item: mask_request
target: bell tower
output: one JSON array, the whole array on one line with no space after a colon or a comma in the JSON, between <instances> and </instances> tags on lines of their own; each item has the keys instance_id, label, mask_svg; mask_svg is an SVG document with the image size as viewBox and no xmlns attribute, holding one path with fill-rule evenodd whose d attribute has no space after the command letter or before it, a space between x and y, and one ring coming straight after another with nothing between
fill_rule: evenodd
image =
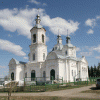
<instances>
[{"instance_id":1,"label":"bell tower","mask_svg":"<svg viewBox=\"0 0 100 100\"><path fill-rule=\"evenodd\" d=\"M43 25L40 25L40 21L41 21L39 14L35 17L37 17L35 21L36 21L36 25L30 30L31 34L31 45L28 47L30 47L29 60L31 62L44 62L46 58L47 54L46 38L45 32L47 31L41 26Z\"/></svg>"}]
</instances>

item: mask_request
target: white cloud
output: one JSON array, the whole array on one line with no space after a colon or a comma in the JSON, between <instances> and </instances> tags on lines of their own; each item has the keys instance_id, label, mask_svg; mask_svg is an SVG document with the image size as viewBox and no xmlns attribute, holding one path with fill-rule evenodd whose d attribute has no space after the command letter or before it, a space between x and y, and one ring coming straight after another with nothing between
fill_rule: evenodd
<instances>
[{"instance_id":1,"label":"white cloud","mask_svg":"<svg viewBox=\"0 0 100 100\"><path fill-rule=\"evenodd\" d=\"M24 59L28 59L28 57L23 57Z\"/></svg>"},{"instance_id":2,"label":"white cloud","mask_svg":"<svg viewBox=\"0 0 100 100\"><path fill-rule=\"evenodd\" d=\"M76 51L80 51L82 50L78 47L77 46Z\"/></svg>"},{"instance_id":3,"label":"white cloud","mask_svg":"<svg viewBox=\"0 0 100 100\"><path fill-rule=\"evenodd\" d=\"M0 39L0 49L3 50L10 52L18 56L25 56L26 54L22 51L22 47L19 45L17 45L7 40Z\"/></svg>"},{"instance_id":4,"label":"white cloud","mask_svg":"<svg viewBox=\"0 0 100 100\"><path fill-rule=\"evenodd\" d=\"M33 3L37 5L41 4L41 3L35 0L30 0L27 2L29 2Z\"/></svg>"},{"instance_id":5,"label":"white cloud","mask_svg":"<svg viewBox=\"0 0 100 100\"><path fill-rule=\"evenodd\" d=\"M100 19L100 16L96 16L96 19Z\"/></svg>"},{"instance_id":6,"label":"white cloud","mask_svg":"<svg viewBox=\"0 0 100 100\"><path fill-rule=\"evenodd\" d=\"M85 22L86 25L92 27L93 28L96 24L96 19L87 19Z\"/></svg>"},{"instance_id":7,"label":"white cloud","mask_svg":"<svg viewBox=\"0 0 100 100\"><path fill-rule=\"evenodd\" d=\"M92 52L80 52L80 55L84 56L88 56L92 55Z\"/></svg>"},{"instance_id":8,"label":"white cloud","mask_svg":"<svg viewBox=\"0 0 100 100\"><path fill-rule=\"evenodd\" d=\"M34 8L32 9L26 9L28 8L20 10L19 10L16 8L12 9L13 10L9 9L6 9L0 10L0 26L1 26L6 30L12 32L13 32L17 31L19 35L23 35L29 37L27 38L31 38L30 29L35 25L35 21L37 13L39 13L36 11L38 10ZM79 24L78 22L75 22L71 20L68 20L68 21L60 17L52 18L50 18L50 16L46 14L44 9L39 9L40 16L41 18L41 22L42 26L44 26L48 27L51 32L57 35L58 33L58 29L60 30L60 34L63 35L67 35L67 31L68 29L68 34L74 33L78 28Z\"/></svg>"},{"instance_id":9,"label":"white cloud","mask_svg":"<svg viewBox=\"0 0 100 100\"><path fill-rule=\"evenodd\" d=\"M98 52L100 52L100 45L96 46L98 47L93 47L92 49Z\"/></svg>"},{"instance_id":10,"label":"white cloud","mask_svg":"<svg viewBox=\"0 0 100 100\"><path fill-rule=\"evenodd\" d=\"M95 32L91 29L90 29L86 32L89 34L93 34Z\"/></svg>"},{"instance_id":11,"label":"white cloud","mask_svg":"<svg viewBox=\"0 0 100 100\"><path fill-rule=\"evenodd\" d=\"M35 20L37 13L37 9L32 8L34 9L24 9L20 10L22 9L18 10L19 9L15 8L11 10L10 9L6 9L0 10L0 26L1 26L6 30L12 32L13 32L17 31L18 33L18 34L26 36L29 38L31 38L30 30L33 26L34 23L35 25ZM43 12L43 9L40 9L39 11L40 13Z\"/></svg>"},{"instance_id":12,"label":"white cloud","mask_svg":"<svg viewBox=\"0 0 100 100\"><path fill-rule=\"evenodd\" d=\"M68 20L68 21L64 19L59 17L53 18L51 20L50 16L46 15L44 16L42 16L41 21L41 22L44 26L48 26L50 31L57 35L58 33L58 28L60 30L60 34L63 35L67 35L67 31L68 29L68 34L74 33L78 28L79 23L77 22L73 22L72 20Z\"/></svg>"}]
</instances>

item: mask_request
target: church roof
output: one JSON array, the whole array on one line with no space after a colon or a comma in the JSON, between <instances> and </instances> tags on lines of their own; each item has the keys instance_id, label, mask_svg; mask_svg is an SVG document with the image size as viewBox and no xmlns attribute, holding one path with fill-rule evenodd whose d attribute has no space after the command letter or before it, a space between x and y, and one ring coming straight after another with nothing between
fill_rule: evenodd
<instances>
[{"instance_id":1,"label":"church roof","mask_svg":"<svg viewBox=\"0 0 100 100\"><path fill-rule=\"evenodd\" d=\"M77 61L81 61L81 58L73 57L67 56L59 55L56 53L58 58L65 59L73 60Z\"/></svg>"},{"instance_id":2,"label":"church roof","mask_svg":"<svg viewBox=\"0 0 100 100\"><path fill-rule=\"evenodd\" d=\"M18 61L15 59L14 59L17 65L18 64L26 64L26 62Z\"/></svg>"},{"instance_id":3,"label":"church roof","mask_svg":"<svg viewBox=\"0 0 100 100\"><path fill-rule=\"evenodd\" d=\"M33 27L36 28L43 28L42 25L38 24L37 24Z\"/></svg>"},{"instance_id":4,"label":"church roof","mask_svg":"<svg viewBox=\"0 0 100 100\"><path fill-rule=\"evenodd\" d=\"M76 47L74 46L70 43L69 43L67 44L66 45L66 46L71 47Z\"/></svg>"},{"instance_id":5,"label":"church roof","mask_svg":"<svg viewBox=\"0 0 100 100\"><path fill-rule=\"evenodd\" d=\"M56 44L53 49L56 50L62 50L63 46L62 44Z\"/></svg>"},{"instance_id":6,"label":"church roof","mask_svg":"<svg viewBox=\"0 0 100 100\"><path fill-rule=\"evenodd\" d=\"M70 60L81 61L83 59L81 58L73 57L61 55L59 53L58 55L56 51L52 51L48 54L47 59L57 59L57 58Z\"/></svg>"}]
</instances>

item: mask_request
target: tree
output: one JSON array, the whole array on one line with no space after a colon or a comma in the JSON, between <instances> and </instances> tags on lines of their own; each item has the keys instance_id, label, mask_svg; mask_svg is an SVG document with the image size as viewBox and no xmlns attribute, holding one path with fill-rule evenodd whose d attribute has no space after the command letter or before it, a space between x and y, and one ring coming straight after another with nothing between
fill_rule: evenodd
<instances>
[{"instance_id":1,"label":"tree","mask_svg":"<svg viewBox=\"0 0 100 100\"><path fill-rule=\"evenodd\" d=\"M93 77L93 67L91 65L90 72L90 76Z\"/></svg>"},{"instance_id":2,"label":"tree","mask_svg":"<svg viewBox=\"0 0 100 100\"><path fill-rule=\"evenodd\" d=\"M97 73L97 69L95 65L94 64L93 75L94 77L98 75L95 74Z\"/></svg>"}]
</instances>

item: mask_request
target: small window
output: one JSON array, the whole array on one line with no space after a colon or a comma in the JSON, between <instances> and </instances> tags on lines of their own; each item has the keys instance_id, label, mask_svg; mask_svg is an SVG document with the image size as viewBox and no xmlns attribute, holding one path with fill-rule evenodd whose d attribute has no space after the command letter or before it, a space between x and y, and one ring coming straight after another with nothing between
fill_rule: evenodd
<instances>
[{"instance_id":1,"label":"small window","mask_svg":"<svg viewBox=\"0 0 100 100\"><path fill-rule=\"evenodd\" d=\"M72 77L73 75L73 69L72 71Z\"/></svg>"},{"instance_id":2,"label":"small window","mask_svg":"<svg viewBox=\"0 0 100 100\"><path fill-rule=\"evenodd\" d=\"M42 41L44 44L44 35L42 33Z\"/></svg>"},{"instance_id":3,"label":"small window","mask_svg":"<svg viewBox=\"0 0 100 100\"><path fill-rule=\"evenodd\" d=\"M43 60L45 60L45 53L43 53Z\"/></svg>"},{"instance_id":4,"label":"small window","mask_svg":"<svg viewBox=\"0 0 100 100\"><path fill-rule=\"evenodd\" d=\"M33 60L35 60L35 52L33 55Z\"/></svg>"},{"instance_id":5,"label":"small window","mask_svg":"<svg viewBox=\"0 0 100 100\"><path fill-rule=\"evenodd\" d=\"M33 34L33 43L37 42L36 41L36 34Z\"/></svg>"},{"instance_id":6,"label":"small window","mask_svg":"<svg viewBox=\"0 0 100 100\"><path fill-rule=\"evenodd\" d=\"M67 55L67 51L65 51L66 56Z\"/></svg>"},{"instance_id":7,"label":"small window","mask_svg":"<svg viewBox=\"0 0 100 100\"><path fill-rule=\"evenodd\" d=\"M57 47L55 47L55 50L57 50Z\"/></svg>"}]
</instances>

